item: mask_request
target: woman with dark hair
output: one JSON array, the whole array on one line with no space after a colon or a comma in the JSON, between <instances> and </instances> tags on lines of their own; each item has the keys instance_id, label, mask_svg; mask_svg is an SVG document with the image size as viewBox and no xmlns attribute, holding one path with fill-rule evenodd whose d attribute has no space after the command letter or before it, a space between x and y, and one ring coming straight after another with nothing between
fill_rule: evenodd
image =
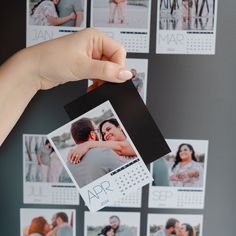
<instances>
[{"instance_id":1,"label":"woman with dark hair","mask_svg":"<svg viewBox=\"0 0 236 236\"><path fill-rule=\"evenodd\" d=\"M46 236L49 231L50 231L50 227L48 223L45 218L40 216L40 217L33 218L28 230L28 235L31 236Z\"/></svg>"},{"instance_id":2,"label":"woman with dark hair","mask_svg":"<svg viewBox=\"0 0 236 236\"><path fill-rule=\"evenodd\" d=\"M102 121L99 125L99 129L101 136L102 140L104 141L108 141L112 140L117 141L125 141L123 140L127 138L126 137L118 122L115 118L110 118L110 119Z\"/></svg>"},{"instance_id":3,"label":"woman with dark hair","mask_svg":"<svg viewBox=\"0 0 236 236\"><path fill-rule=\"evenodd\" d=\"M30 18L31 16L31 20L30 24L35 25L41 25L48 26L52 25L57 26L55 25L60 25L66 22L76 18L76 16L74 12L70 12L72 13L67 16L63 17L58 17L56 6L59 2L61 0L40 0L39 2L35 4L31 11Z\"/></svg>"},{"instance_id":4,"label":"woman with dark hair","mask_svg":"<svg viewBox=\"0 0 236 236\"><path fill-rule=\"evenodd\" d=\"M194 230L192 226L190 224L184 223L183 223L180 228L179 233L178 231L177 236L194 236L195 234L194 235Z\"/></svg>"},{"instance_id":5,"label":"woman with dark hair","mask_svg":"<svg viewBox=\"0 0 236 236\"><path fill-rule=\"evenodd\" d=\"M118 122L115 118L111 118L101 122L99 126L99 129L102 141L88 141L81 143L73 150L68 154L68 161L75 164L79 162L82 157L88 150L92 148L101 147L110 148L115 152L122 158L124 162L126 162L135 157L136 157L136 153L135 152L128 141L125 134L120 126Z\"/></svg>"},{"instance_id":6,"label":"woman with dark hair","mask_svg":"<svg viewBox=\"0 0 236 236\"><path fill-rule=\"evenodd\" d=\"M99 236L115 236L115 233L113 228L109 225L108 225L104 227L98 235Z\"/></svg>"},{"instance_id":7,"label":"woman with dark hair","mask_svg":"<svg viewBox=\"0 0 236 236\"><path fill-rule=\"evenodd\" d=\"M200 163L197 161L193 147L189 144L184 143L180 145L176 154L175 161L174 165L173 165L171 170L171 174L169 178L170 182L170 186L183 187L202 187L203 175L203 169Z\"/></svg>"}]
</instances>

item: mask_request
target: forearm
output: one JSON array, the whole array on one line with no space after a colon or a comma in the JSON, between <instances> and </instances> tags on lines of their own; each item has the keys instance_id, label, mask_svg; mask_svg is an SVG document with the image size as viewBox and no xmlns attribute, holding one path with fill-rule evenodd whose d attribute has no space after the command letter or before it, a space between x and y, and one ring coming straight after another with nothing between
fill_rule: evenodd
<instances>
[{"instance_id":1,"label":"forearm","mask_svg":"<svg viewBox=\"0 0 236 236\"><path fill-rule=\"evenodd\" d=\"M76 27L80 27L83 20L83 12L76 12L76 21L75 25Z\"/></svg>"},{"instance_id":2,"label":"forearm","mask_svg":"<svg viewBox=\"0 0 236 236\"><path fill-rule=\"evenodd\" d=\"M47 16L48 21L50 24L55 26L60 25L69 21L70 19L71 21L71 17L69 14L68 16L62 17L57 17Z\"/></svg>"},{"instance_id":3,"label":"forearm","mask_svg":"<svg viewBox=\"0 0 236 236\"><path fill-rule=\"evenodd\" d=\"M105 148L118 149L120 150L121 148L120 142L116 141L89 141L88 143L87 141L89 149L92 148L100 147Z\"/></svg>"},{"instance_id":4,"label":"forearm","mask_svg":"<svg viewBox=\"0 0 236 236\"><path fill-rule=\"evenodd\" d=\"M31 99L36 93L39 87L39 84L37 84L37 80L33 77L34 71L34 67L32 64L32 57L30 57L28 51L22 50L16 54L3 64L0 68L0 145L1 145L17 121L27 105Z\"/></svg>"},{"instance_id":5,"label":"forearm","mask_svg":"<svg viewBox=\"0 0 236 236\"><path fill-rule=\"evenodd\" d=\"M118 155L129 156L136 156L136 155L133 149L129 143L124 141L91 141L90 145L89 146L90 148L101 147L110 148L114 150Z\"/></svg>"}]
</instances>

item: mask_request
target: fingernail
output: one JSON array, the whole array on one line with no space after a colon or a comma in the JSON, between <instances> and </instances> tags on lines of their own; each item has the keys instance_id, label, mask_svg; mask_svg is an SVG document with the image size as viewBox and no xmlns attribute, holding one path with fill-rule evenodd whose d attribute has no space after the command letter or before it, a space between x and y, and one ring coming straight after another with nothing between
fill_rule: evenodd
<instances>
[{"instance_id":1,"label":"fingernail","mask_svg":"<svg viewBox=\"0 0 236 236\"><path fill-rule=\"evenodd\" d=\"M132 74L129 70L125 70L124 69L120 70L120 71L118 75L118 79L125 81L129 79L131 79L132 75Z\"/></svg>"}]
</instances>

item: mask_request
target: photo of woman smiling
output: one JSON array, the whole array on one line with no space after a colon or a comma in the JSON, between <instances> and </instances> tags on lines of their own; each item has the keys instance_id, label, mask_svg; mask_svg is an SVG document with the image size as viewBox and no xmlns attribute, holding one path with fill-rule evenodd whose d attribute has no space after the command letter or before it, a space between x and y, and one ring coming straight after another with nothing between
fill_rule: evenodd
<instances>
[{"instance_id":1,"label":"photo of woman smiling","mask_svg":"<svg viewBox=\"0 0 236 236\"><path fill-rule=\"evenodd\" d=\"M202 187L203 183L203 169L201 165L198 161L195 155L195 151L191 144L183 143L179 146L175 159L175 161L171 169L172 172L169 178L171 187L172 186L183 187Z\"/></svg>"}]
</instances>

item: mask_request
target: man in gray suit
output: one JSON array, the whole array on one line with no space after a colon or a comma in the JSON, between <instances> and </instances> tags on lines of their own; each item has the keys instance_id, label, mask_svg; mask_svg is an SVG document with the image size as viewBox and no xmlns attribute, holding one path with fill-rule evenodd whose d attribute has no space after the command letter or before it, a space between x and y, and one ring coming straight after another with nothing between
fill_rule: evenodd
<instances>
[{"instance_id":1,"label":"man in gray suit","mask_svg":"<svg viewBox=\"0 0 236 236\"><path fill-rule=\"evenodd\" d=\"M97 147L91 149L84 155L79 163L75 164L68 162L67 165L79 187L81 188L106 174L123 165L125 163L121 160L120 156L110 149L108 148L103 148ZM82 118L72 124L71 129L71 133L74 140L76 144L80 144L87 141L98 141L99 137L98 130L95 124L90 119L86 118Z\"/></svg>"}]
</instances>

